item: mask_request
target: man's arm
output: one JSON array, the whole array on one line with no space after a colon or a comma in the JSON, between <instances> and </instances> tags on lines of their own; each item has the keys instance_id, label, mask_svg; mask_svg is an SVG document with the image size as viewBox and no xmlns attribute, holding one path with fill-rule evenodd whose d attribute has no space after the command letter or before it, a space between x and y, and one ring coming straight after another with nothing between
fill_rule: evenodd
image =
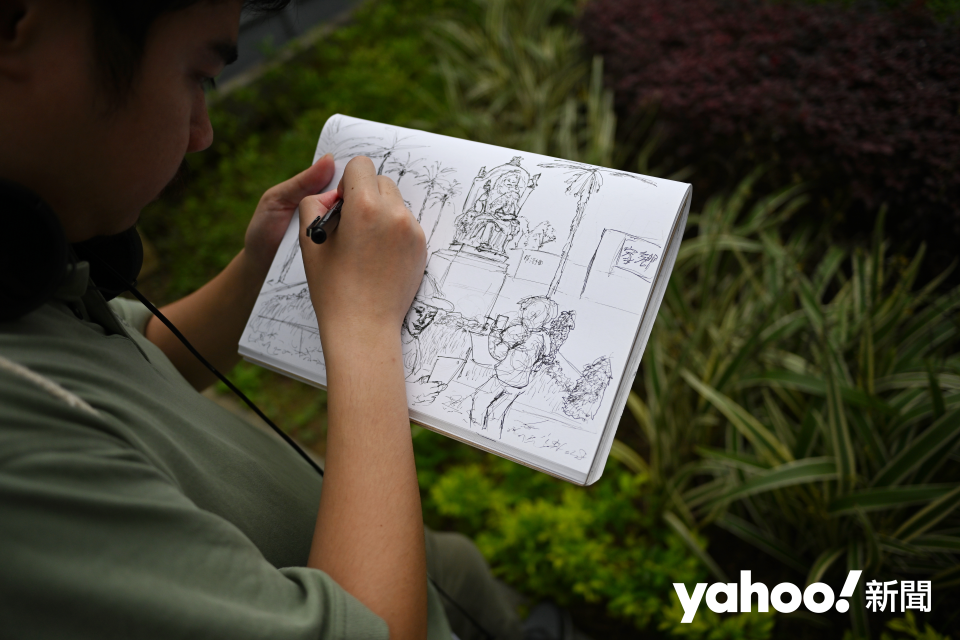
<instances>
[{"instance_id":1,"label":"man's arm","mask_svg":"<svg viewBox=\"0 0 960 640\"><path fill-rule=\"evenodd\" d=\"M406 207L394 182L377 174L372 161L358 157L348 164L340 188L344 198L342 221L324 245L312 245L301 236L304 264L324 348L328 385L327 463L323 490L308 565L322 570L387 622L392 639L425 638L427 602L424 536L404 381L401 324L423 276L426 259L424 232ZM328 206L315 196L301 202L301 229Z\"/></svg>"},{"instance_id":2,"label":"man's arm","mask_svg":"<svg viewBox=\"0 0 960 640\"><path fill-rule=\"evenodd\" d=\"M197 349L207 359L221 372L229 371L238 361L238 343L278 247L295 209L304 197L316 194L330 182L334 172L333 158L328 154L301 174L267 191L261 199L246 233L245 247L221 273L197 291L176 302L161 308L163 312ZM157 318L151 318L146 327L146 337L163 351L185 378L197 389L202 389L214 382L215 378L179 341ZM335 191L322 196L326 207L337 198Z\"/></svg>"}]
</instances>

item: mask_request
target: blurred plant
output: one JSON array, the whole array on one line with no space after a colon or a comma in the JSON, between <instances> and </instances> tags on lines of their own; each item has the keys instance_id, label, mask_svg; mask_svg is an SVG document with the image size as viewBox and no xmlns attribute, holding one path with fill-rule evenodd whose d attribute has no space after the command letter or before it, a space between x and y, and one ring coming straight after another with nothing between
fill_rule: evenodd
<instances>
[{"instance_id":1,"label":"blurred plant","mask_svg":"<svg viewBox=\"0 0 960 640\"><path fill-rule=\"evenodd\" d=\"M905 612L904 618L898 618L888 621L886 626L892 631L899 632L895 635L885 631L881 635L881 640L899 640L903 638L914 640L951 640L949 636L937 632L931 625L927 624L921 630L911 610ZM848 640L848 636L845 636L844 640Z\"/></svg>"},{"instance_id":2,"label":"blurred plant","mask_svg":"<svg viewBox=\"0 0 960 640\"><path fill-rule=\"evenodd\" d=\"M708 178L712 189L726 188L732 176L741 175L760 162L772 165L770 184L785 184L803 179L816 188L817 200L827 199L851 221L848 235L871 228L874 214L885 201L897 212L909 212L890 221L898 240L928 240L945 266L953 256L960 237L960 118L956 117L960 90L960 30L937 22L921 2L894 2L903 7L894 11L870 11L865 1L854 8L835 2L815 7L796 2L759 2L752 0L594 0L587 5L578 24L591 52L605 56L609 86L616 91L621 118L659 106L658 117L678 161L697 163L701 187Z\"/></svg>"},{"instance_id":3,"label":"blurred plant","mask_svg":"<svg viewBox=\"0 0 960 640\"><path fill-rule=\"evenodd\" d=\"M617 127L612 91L603 88L603 59L596 55L591 61L582 50L580 37L571 24L575 3L571 0L474 0L483 9L482 21L468 24L452 20L438 21L435 31L439 70L444 80L445 98L443 102L424 96L436 115L435 127L447 134L606 167L620 166L622 159L614 142ZM635 128L627 146L640 145L648 158L656 141L649 135L653 120L646 119ZM663 170L642 165L638 169L646 173Z\"/></svg>"},{"instance_id":4,"label":"blurred plant","mask_svg":"<svg viewBox=\"0 0 960 640\"><path fill-rule=\"evenodd\" d=\"M871 249L848 253L836 247L823 247L815 233L801 229L782 242L777 229L804 200L795 187L761 199L746 210L754 173L728 198L714 198L689 222L697 235L683 244L643 364L643 392L631 394L628 405L641 428L648 451L646 460L621 443L613 455L646 474L668 494L666 521L679 532L713 522L807 576L808 583L820 580L846 556L846 567L870 572L932 576L937 589L960 584L960 517L960 477L955 466L960 436L960 358L956 354L958 325L953 313L960 304L960 289L937 295L938 281L914 288L923 250L910 261L887 258L880 215ZM855 632L867 632L862 606L851 608Z\"/></svg>"},{"instance_id":5,"label":"blurred plant","mask_svg":"<svg viewBox=\"0 0 960 640\"><path fill-rule=\"evenodd\" d=\"M611 616L629 621L638 629L671 629L675 634L690 629L685 638L745 639L769 638L774 622L773 615L748 613L724 617L709 636L682 623L667 603L677 601L672 582L694 583L705 580L705 572L684 541L658 521L656 503L660 498L643 475L633 474L614 462L609 463L602 481L589 488L576 487L499 458L486 456L477 461L454 466L432 479L424 508L453 522L459 530L472 535L483 552L498 575L533 598L550 598L565 606L580 602L603 603ZM422 438L440 438L423 432L418 437L418 462L425 449ZM706 542L698 535L695 542L702 547ZM720 616L712 615L710 622L719 622Z\"/></svg>"}]
</instances>

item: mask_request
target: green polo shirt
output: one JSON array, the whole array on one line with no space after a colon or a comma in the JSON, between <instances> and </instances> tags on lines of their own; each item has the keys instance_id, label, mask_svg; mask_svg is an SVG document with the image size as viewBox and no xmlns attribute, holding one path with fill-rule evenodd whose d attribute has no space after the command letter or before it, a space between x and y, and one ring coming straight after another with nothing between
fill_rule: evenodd
<instances>
[{"instance_id":1,"label":"green polo shirt","mask_svg":"<svg viewBox=\"0 0 960 640\"><path fill-rule=\"evenodd\" d=\"M271 639L388 638L387 625L322 571L306 568L322 484L315 471L285 444L195 392L159 349L141 335L150 313L138 303L116 299L107 305L79 270L55 300L19 320L0 324L0 355L56 383L90 405L96 413L68 404L30 380L0 368L0 628L4 637L39 639L188 638ZM430 638L450 638L450 632L436 592L429 588Z\"/></svg>"}]
</instances>

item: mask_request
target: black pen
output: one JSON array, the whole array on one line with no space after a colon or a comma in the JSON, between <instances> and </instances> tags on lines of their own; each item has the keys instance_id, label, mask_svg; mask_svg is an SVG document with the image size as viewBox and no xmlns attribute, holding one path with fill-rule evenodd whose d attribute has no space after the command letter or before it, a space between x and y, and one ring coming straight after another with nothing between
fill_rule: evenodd
<instances>
[{"instance_id":1,"label":"black pen","mask_svg":"<svg viewBox=\"0 0 960 640\"><path fill-rule=\"evenodd\" d=\"M328 238L329 234L333 232L339 224L341 212L343 204L343 200L339 199L325 214L316 218L306 229L305 233L315 244L323 244Z\"/></svg>"}]
</instances>

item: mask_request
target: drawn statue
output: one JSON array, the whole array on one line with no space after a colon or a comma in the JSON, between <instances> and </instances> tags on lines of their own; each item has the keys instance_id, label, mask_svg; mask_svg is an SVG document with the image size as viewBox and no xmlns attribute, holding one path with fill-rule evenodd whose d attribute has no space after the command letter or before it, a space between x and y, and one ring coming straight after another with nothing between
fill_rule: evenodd
<instances>
[{"instance_id":1,"label":"drawn statue","mask_svg":"<svg viewBox=\"0 0 960 640\"><path fill-rule=\"evenodd\" d=\"M557 304L551 299L541 296L521 299L519 318L501 328L493 328L488 339L489 354L498 362L494 367L494 375L472 394L469 418L471 424L485 430L491 427L498 429L502 437L504 421L512 405L530 383L533 375L557 352L552 343L554 339L551 330L559 314Z\"/></svg>"},{"instance_id":2,"label":"drawn statue","mask_svg":"<svg viewBox=\"0 0 960 640\"><path fill-rule=\"evenodd\" d=\"M504 255L506 246L522 230L519 214L526 200L536 187L540 174L532 176L520 166L522 160L518 155L510 161L487 172L485 167L481 169L471 186L464 204L463 212L455 221L455 244L471 246L479 250Z\"/></svg>"}]
</instances>

